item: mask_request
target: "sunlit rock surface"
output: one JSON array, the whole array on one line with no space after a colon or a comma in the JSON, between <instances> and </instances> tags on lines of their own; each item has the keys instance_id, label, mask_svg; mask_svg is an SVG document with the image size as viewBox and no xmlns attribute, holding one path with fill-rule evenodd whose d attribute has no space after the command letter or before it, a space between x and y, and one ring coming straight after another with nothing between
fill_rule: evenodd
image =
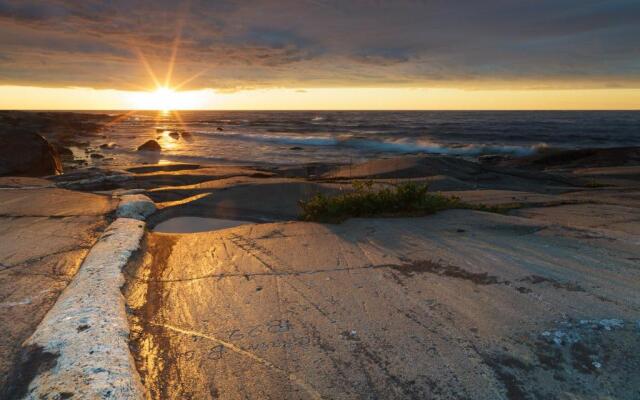
<instances>
[{"instance_id":1,"label":"sunlit rock surface","mask_svg":"<svg viewBox=\"0 0 640 400\"><path fill-rule=\"evenodd\" d=\"M75 274L80 264L100 233L107 225L105 215L113 211L115 204L109 197L97 195L43 187L46 181L23 178L3 178L0 182L0 204L0 324L3 334L0 338L0 388L6 388L7 378L21 344L29 336Z\"/></svg>"},{"instance_id":2,"label":"sunlit rock surface","mask_svg":"<svg viewBox=\"0 0 640 400\"><path fill-rule=\"evenodd\" d=\"M27 362L20 365L21 369L35 369L33 379L29 382L27 399L58 398L144 399L144 394L128 348L129 331L121 289L124 280L122 269L132 253L138 249L145 228L144 221L127 218L119 218L108 227L88 254L75 277L24 345L27 361L34 357L32 352L37 351L55 358L55 366L46 369L37 361Z\"/></svg>"},{"instance_id":3,"label":"sunlit rock surface","mask_svg":"<svg viewBox=\"0 0 640 400\"><path fill-rule=\"evenodd\" d=\"M183 235L147 233L146 250L127 269L130 279L125 291L131 311L133 348L140 373L152 398L217 398L340 399L371 398L495 399L552 398L568 392L579 398L606 393L613 398L633 398L640 388L640 328L637 321L640 309L640 253L637 237L612 235L545 221L464 210L453 210L422 218L400 219L355 219L338 226L295 222L243 226L214 232Z\"/></svg>"}]
</instances>

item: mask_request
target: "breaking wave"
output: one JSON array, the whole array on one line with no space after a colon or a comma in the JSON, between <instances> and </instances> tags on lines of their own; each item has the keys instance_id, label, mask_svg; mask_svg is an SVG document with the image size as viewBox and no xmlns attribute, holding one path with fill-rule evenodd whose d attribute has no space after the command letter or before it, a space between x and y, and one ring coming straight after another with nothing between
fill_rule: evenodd
<instances>
[{"instance_id":1,"label":"breaking wave","mask_svg":"<svg viewBox=\"0 0 640 400\"><path fill-rule=\"evenodd\" d=\"M344 147L382 153L422 153L467 156L477 156L489 154L499 154L519 156L530 155L548 147L545 143L530 145L465 144L451 144L439 143L423 140L395 139L383 139L377 140L368 138L349 136L341 136L333 137L329 136L291 135L266 134L262 133L246 133L226 131L213 133L209 132L198 132L213 138L256 142L261 143L315 147Z\"/></svg>"}]
</instances>

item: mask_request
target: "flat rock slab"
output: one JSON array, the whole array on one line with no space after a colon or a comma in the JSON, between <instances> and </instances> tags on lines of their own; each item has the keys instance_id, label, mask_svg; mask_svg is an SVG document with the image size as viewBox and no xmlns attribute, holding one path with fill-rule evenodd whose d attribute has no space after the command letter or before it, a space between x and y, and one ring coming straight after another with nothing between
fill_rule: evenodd
<instances>
[{"instance_id":1,"label":"flat rock slab","mask_svg":"<svg viewBox=\"0 0 640 400\"><path fill-rule=\"evenodd\" d=\"M33 187L49 187L53 186L52 182L45 179L33 177L0 177L0 188L10 188Z\"/></svg>"},{"instance_id":2,"label":"flat rock slab","mask_svg":"<svg viewBox=\"0 0 640 400\"><path fill-rule=\"evenodd\" d=\"M587 236L546 222L465 210L451 210L427 218L351 220L339 226L297 222L243 226L218 232L181 235L148 233L144 252L128 267L129 281L124 291L131 311L132 349L150 398L237 399L246 398L277 399L349 399L372 398L397 399L540 399L572 394L579 399L605 395L622 399L634 399L640 388L640 327L637 321L640 309L639 247L601 235Z\"/></svg>"},{"instance_id":3,"label":"flat rock slab","mask_svg":"<svg viewBox=\"0 0 640 400\"><path fill-rule=\"evenodd\" d=\"M107 224L104 216L112 211L115 203L106 197L51 188L27 189L0 189L0 324L3 334L0 338L0 399L6 386L6 380L22 344L33 332L40 321L72 279L90 248ZM39 182L26 182L21 178L15 184L34 186Z\"/></svg>"},{"instance_id":4,"label":"flat rock slab","mask_svg":"<svg viewBox=\"0 0 640 400\"><path fill-rule=\"evenodd\" d=\"M581 228L586 228L594 231L614 231L626 236L631 240L640 245L640 208L623 205L603 204L570 204L551 207L535 208L531 208L513 211L517 215L552 222L570 227Z\"/></svg>"},{"instance_id":5,"label":"flat rock slab","mask_svg":"<svg viewBox=\"0 0 640 400\"><path fill-rule=\"evenodd\" d=\"M112 211L115 205L115 201L106 196L77 192L63 189L43 188L41 189L14 189L0 190L0 216L71 216L104 215Z\"/></svg>"},{"instance_id":6,"label":"flat rock slab","mask_svg":"<svg viewBox=\"0 0 640 400\"><path fill-rule=\"evenodd\" d=\"M534 204L543 204L557 202L562 200L559 196L529 192L506 190L468 190L464 191L447 191L442 193L446 195L459 197L464 201L473 204L478 204L491 206L515 204L529 205Z\"/></svg>"},{"instance_id":7,"label":"flat rock slab","mask_svg":"<svg viewBox=\"0 0 640 400\"><path fill-rule=\"evenodd\" d=\"M153 226L154 219L163 220L178 216L195 216L254 221L267 220L285 220L298 219L300 214L299 200L308 200L320 192L327 195L338 193L345 185L318 183L299 180L278 178L274 179L252 179L244 177L233 178L207 182L183 188L167 188L151 191L148 195L157 202L160 211L153 216L150 222ZM345 187L350 190L351 185Z\"/></svg>"}]
</instances>

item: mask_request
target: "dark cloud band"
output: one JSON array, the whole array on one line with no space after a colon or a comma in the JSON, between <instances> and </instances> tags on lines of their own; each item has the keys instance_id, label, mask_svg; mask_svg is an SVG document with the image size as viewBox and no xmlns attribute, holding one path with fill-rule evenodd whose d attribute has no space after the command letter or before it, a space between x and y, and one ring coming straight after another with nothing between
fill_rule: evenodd
<instances>
[{"instance_id":1,"label":"dark cloud band","mask_svg":"<svg viewBox=\"0 0 640 400\"><path fill-rule=\"evenodd\" d=\"M177 36L180 40L172 83L189 80L187 87L232 88L238 86L452 86L486 87L499 84L557 87L640 87L640 3L636 0L541 0L511 1L375 0L195 1L178 3L174 1L79 1L54 0L48 1L0 0L0 84L69 85L131 89L150 84L148 74L140 60L140 53L156 73L164 77Z\"/></svg>"}]
</instances>

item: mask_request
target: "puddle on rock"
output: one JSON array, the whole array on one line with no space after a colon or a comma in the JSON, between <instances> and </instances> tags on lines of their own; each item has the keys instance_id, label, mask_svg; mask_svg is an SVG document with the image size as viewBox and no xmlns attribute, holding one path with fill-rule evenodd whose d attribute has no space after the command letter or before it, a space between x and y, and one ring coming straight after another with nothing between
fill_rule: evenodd
<instances>
[{"instance_id":1,"label":"puddle on rock","mask_svg":"<svg viewBox=\"0 0 640 400\"><path fill-rule=\"evenodd\" d=\"M192 233L212 231L224 229L252 223L247 221L234 220L199 217L192 217L186 216L172 218L157 224L153 230L154 232L165 233Z\"/></svg>"}]
</instances>

